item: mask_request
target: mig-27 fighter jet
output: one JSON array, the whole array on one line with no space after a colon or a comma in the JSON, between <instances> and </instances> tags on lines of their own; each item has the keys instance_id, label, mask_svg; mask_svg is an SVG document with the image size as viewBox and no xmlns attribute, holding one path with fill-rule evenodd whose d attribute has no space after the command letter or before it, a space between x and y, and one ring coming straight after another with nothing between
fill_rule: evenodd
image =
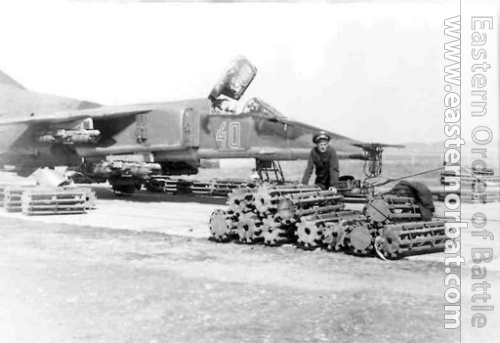
<instances>
[{"instance_id":1,"label":"mig-27 fighter jet","mask_svg":"<svg viewBox=\"0 0 500 343\"><path fill-rule=\"evenodd\" d=\"M28 175L38 168L60 166L79 167L79 170L103 181L108 180L116 191L131 193L138 180L148 177L154 171L169 175L195 174L202 159L251 158L259 162L286 160L308 159L312 144L312 135L321 129L299 122L290 120L262 100L249 99L242 110L237 112L224 109L225 103L239 100L256 75L257 70L246 58L238 57L230 66L206 98L159 103L118 106L108 106L30 91L0 70L0 166L14 166L19 175ZM381 155L384 145L363 143L326 130L335 142L335 148L340 159L356 159L368 161L370 176L380 175Z\"/></svg>"}]
</instances>

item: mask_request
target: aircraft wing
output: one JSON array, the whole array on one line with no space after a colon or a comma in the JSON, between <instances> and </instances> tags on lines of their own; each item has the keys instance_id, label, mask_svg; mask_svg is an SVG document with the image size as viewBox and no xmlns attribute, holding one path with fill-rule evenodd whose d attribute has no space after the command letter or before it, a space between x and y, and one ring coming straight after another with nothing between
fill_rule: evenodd
<instances>
[{"instance_id":1,"label":"aircraft wing","mask_svg":"<svg viewBox=\"0 0 500 343\"><path fill-rule=\"evenodd\" d=\"M373 143L365 143L333 132L326 130L321 130L326 132L335 140L342 140L351 145L357 147L361 148L364 150L370 150L378 148L386 148L384 147L393 148L405 148L405 146L400 144L395 144ZM269 120L273 120L292 126L299 126L304 129L308 130L312 133L318 132L318 128L307 124L298 122L281 117L273 118Z\"/></svg>"},{"instance_id":2,"label":"aircraft wing","mask_svg":"<svg viewBox=\"0 0 500 343\"><path fill-rule=\"evenodd\" d=\"M372 154L385 147L404 148L404 145L399 145L375 143L368 143L360 141L326 130L301 122L294 121L289 119L262 99L256 98L252 98L246 102L244 112L257 112L260 117L270 121L279 123L293 127L298 127L302 130L309 131L312 135L319 131L323 131L329 134L332 139L338 144L341 143L346 150L353 147L360 148L364 151Z\"/></svg>"},{"instance_id":3,"label":"aircraft wing","mask_svg":"<svg viewBox=\"0 0 500 343\"><path fill-rule=\"evenodd\" d=\"M323 130L308 124L291 120L285 117L277 117L261 116L270 121L276 122L293 127L297 127L301 130L310 132L311 136L319 131L323 131L329 134L334 141L338 151L342 151L348 158L357 159L364 159L370 158L374 159L381 153L383 148L389 147L394 148L404 148L404 145L373 143L368 143L350 138L327 130ZM362 149L363 153L360 153L358 149Z\"/></svg>"},{"instance_id":4,"label":"aircraft wing","mask_svg":"<svg viewBox=\"0 0 500 343\"><path fill-rule=\"evenodd\" d=\"M140 106L104 106L96 108L77 110L58 111L48 114L37 115L36 113L26 116L10 116L0 117L0 125L27 124L45 124L70 122L78 120L82 120L87 118L98 119L104 119L122 117L147 113L154 109L150 107Z\"/></svg>"},{"instance_id":5,"label":"aircraft wing","mask_svg":"<svg viewBox=\"0 0 500 343\"><path fill-rule=\"evenodd\" d=\"M289 120L288 118L284 117L278 117L272 118L266 117L268 120L286 124L290 126L296 126L311 132L313 134L321 130L329 134L332 139L337 140L348 141L352 145L356 146L366 144L362 142L333 132L327 130L319 129L319 128L302 122L298 122L293 120Z\"/></svg>"},{"instance_id":6,"label":"aircraft wing","mask_svg":"<svg viewBox=\"0 0 500 343\"><path fill-rule=\"evenodd\" d=\"M394 148L405 148L405 146L400 144L393 144L373 143L364 143L360 144L356 143L351 144L353 145L362 148L366 150L370 150L378 148L383 148L387 147Z\"/></svg>"}]
</instances>

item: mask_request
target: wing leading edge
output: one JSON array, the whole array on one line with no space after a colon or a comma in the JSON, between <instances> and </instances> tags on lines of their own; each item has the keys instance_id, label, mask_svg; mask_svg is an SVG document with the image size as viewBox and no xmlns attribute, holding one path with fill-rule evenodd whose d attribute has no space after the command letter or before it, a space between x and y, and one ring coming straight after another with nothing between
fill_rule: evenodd
<instances>
[{"instance_id":1,"label":"wing leading edge","mask_svg":"<svg viewBox=\"0 0 500 343\"><path fill-rule=\"evenodd\" d=\"M85 119L89 118L94 119L106 119L131 116L147 113L153 110L151 107L137 106L106 106L90 109L76 110L58 111L53 113L40 115L34 114L27 116L10 116L0 117L0 126L6 125L25 124L40 124L44 123L48 124L57 123L62 123Z\"/></svg>"}]
</instances>

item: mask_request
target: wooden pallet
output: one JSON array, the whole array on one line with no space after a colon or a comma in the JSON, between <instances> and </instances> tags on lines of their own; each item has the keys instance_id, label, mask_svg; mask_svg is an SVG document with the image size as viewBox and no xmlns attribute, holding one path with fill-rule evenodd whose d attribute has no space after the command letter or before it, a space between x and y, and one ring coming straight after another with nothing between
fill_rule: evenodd
<instances>
[{"instance_id":1,"label":"wooden pallet","mask_svg":"<svg viewBox=\"0 0 500 343\"><path fill-rule=\"evenodd\" d=\"M8 186L3 189L2 194L3 202L2 200L3 206L7 212L22 212L22 196L23 192L27 189L26 187L14 186Z\"/></svg>"},{"instance_id":2,"label":"wooden pallet","mask_svg":"<svg viewBox=\"0 0 500 343\"><path fill-rule=\"evenodd\" d=\"M86 199L88 194L86 189L72 188L74 189L37 189L25 190L22 194L22 213L26 215L42 215L65 214L80 214L85 212L87 203Z\"/></svg>"}]
</instances>

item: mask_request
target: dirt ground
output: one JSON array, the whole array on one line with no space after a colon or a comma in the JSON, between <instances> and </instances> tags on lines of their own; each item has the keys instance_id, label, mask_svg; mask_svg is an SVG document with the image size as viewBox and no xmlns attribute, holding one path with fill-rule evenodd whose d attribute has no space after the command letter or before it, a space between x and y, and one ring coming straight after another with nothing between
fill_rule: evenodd
<instances>
[{"instance_id":1,"label":"dirt ground","mask_svg":"<svg viewBox=\"0 0 500 343\"><path fill-rule=\"evenodd\" d=\"M361 258L318 250L305 252L290 245L274 248L256 245L222 244L209 241L208 218L213 209L223 207L223 201L165 196L139 194L132 199L116 199L100 190L97 209L83 215L67 216L28 217L0 211L0 342L279 342L459 342L459 331L443 330L444 306L444 254L435 254L388 262L372 258ZM497 264L489 270L488 280L494 284L500 282L500 272ZM470 205L464 211L464 216L471 216L477 208ZM492 217L498 211L496 206L485 205Z\"/></svg>"}]
</instances>

